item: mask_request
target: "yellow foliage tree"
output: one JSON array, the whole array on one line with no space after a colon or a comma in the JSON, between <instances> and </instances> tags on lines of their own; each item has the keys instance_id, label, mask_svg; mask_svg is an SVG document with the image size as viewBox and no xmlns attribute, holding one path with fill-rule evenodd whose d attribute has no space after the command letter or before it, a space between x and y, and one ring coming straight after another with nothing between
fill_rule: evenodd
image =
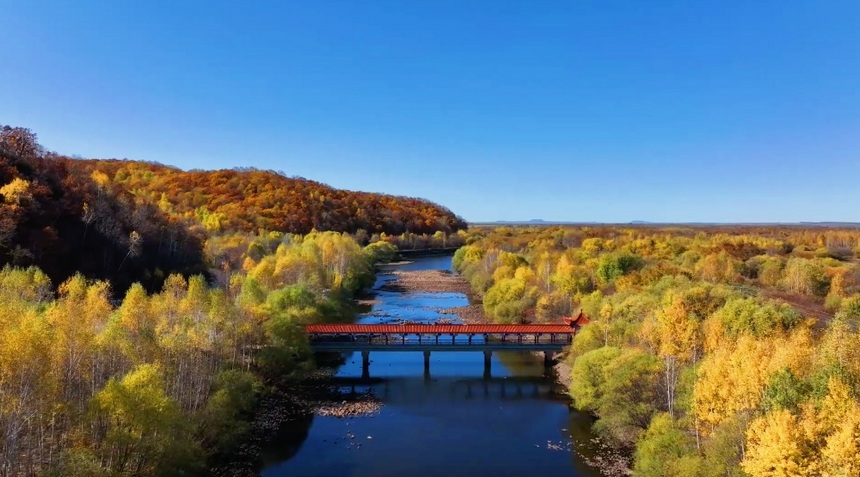
<instances>
[{"instance_id":1,"label":"yellow foliage tree","mask_svg":"<svg viewBox=\"0 0 860 477\"><path fill-rule=\"evenodd\" d=\"M31 183L29 181L19 178L15 178L9 183L0 188L0 196L2 196L6 202L11 204L20 205L28 200L32 197L29 191Z\"/></svg>"},{"instance_id":2,"label":"yellow foliage tree","mask_svg":"<svg viewBox=\"0 0 860 477\"><path fill-rule=\"evenodd\" d=\"M815 470L815 454L799 427L796 417L787 410L780 410L766 416L753 420L747 432L748 448L741 465L744 471L752 477L803 477L816 475Z\"/></svg>"}]
</instances>

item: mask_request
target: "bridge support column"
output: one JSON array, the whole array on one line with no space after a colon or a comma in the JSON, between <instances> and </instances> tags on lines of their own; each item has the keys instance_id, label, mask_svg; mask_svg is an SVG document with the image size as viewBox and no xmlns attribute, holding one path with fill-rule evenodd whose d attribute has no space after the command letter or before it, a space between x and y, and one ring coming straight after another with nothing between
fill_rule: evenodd
<instances>
[{"instance_id":1,"label":"bridge support column","mask_svg":"<svg viewBox=\"0 0 860 477\"><path fill-rule=\"evenodd\" d=\"M554 352L550 351L545 351L544 354L544 364L545 370L549 371L553 366L553 364Z\"/></svg>"},{"instance_id":2,"label":"bridge support column","mask_svg":"<svg viewBox=\"0 0 860 477\"><path fill-rule=\"evenodd\" d=\"M362 359L362 379L369 379L370 375L369 372L369 368L370 364L369 357L370 351L361 351Z\"/></svg>"},{"instance_id":3,"label":"bridge support column","mask_svg":"<svg viewBox=\"0 0 860 477\"><path fill-rule=\"evenodd\" d=\"M424 373L427 377L430 373L430 361L431 351L425 351L423 352L424 356Z\"/></svg>"},{"instance_id":4,"label":"bridge support column","mask_svg":"<svg viewBox=\"0 0 860 477\"><path fill-rule=\"evenodd\" d=\"M484 377L487 378L491 376L491 367L492 351L484 351Z\"/></svg>"}]
</instances>

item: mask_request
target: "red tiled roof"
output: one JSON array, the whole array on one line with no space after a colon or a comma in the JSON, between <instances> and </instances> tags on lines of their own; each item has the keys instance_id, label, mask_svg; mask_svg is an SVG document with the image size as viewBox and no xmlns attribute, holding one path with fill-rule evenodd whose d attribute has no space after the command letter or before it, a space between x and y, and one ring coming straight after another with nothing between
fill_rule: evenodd
<instances>
[{"instance_id":1,"label":"red tiled roof","mask_svg":"<svg viewBox=\"0 0 860 477\"><path fill-rule=\"evenodd\" d=\"M590 323L590 319L585 315L583 311L580 311L580 312L574 321L575 324L579 326L585 325Z\"/></svg>"},{"instance_id":2,"label":"red tiled roof","mask_svg":"<svg viewBox=\"0 0 860 477\"><path fill-rule=\"evenodd\" d=\"M590 323L590 319L581 311L576 318L568 317L567 316L563 317L563 321L567 324L571 326L582 326Z\"/></svg>"},{"instance_id":3,"label":"red tiled roof","mask_svg":"<svg viewBox=\"0 0 860 477\"><path fill-rule=\"evenodd\" d=\"M408 324L404 325L369 324L315 324L305 326L306 332L310 334L359 334L363 333L396 334L520 334L572 334L576 331L570 326L563 324L539 324L517 325L483 324L449 325L435 325L431 324L423 325Z\"/></svg>"}]
</instances>

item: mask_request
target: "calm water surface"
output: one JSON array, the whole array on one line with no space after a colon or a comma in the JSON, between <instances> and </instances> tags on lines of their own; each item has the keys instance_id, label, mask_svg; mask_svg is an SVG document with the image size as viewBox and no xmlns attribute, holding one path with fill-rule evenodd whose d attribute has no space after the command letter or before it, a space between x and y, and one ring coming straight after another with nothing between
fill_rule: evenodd
<instances>
[{"instance_id":1,"label":"calm water surface","mask_svg":"<svg viewBox=\"0 0 860 477\"><path fill-rule=\"evenodd\" d=\"M317 416L288 424L265 455L264 477L307 476L425 477L434 476L551 476L596 477L600 474L586 467L570 449L576 445L589 454L589 418L569 409L568 401L551 379L544 377L543 361L524 353L494 353L491 378L483 378L483 354L479 352L433 352L430 376L424 376L423 354L419 352L371 352L370 375L383 381L356 389L371 392L383 402L381 412L375 416L345 419ZM359 319L359 323L377 323L403 319L432 322L453 315L442 315L432 309L468 305L467 297L462 294L401 293L380 291L377 296L379 303ZM451 256L416 259L411 263L389 268L403 270L451 270ZM345 356L345 362L337 371L338 377L361 377L360 352ZM378 275L376 288L394 277L383 273Z\"/></svg>"}]
</instances>

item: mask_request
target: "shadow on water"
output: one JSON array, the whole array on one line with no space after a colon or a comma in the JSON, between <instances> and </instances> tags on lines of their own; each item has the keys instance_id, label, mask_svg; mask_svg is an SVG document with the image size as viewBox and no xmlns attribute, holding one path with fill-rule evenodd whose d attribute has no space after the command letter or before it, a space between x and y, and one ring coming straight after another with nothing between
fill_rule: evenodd
<instances>
[{"instance_id":1,"label":"shadow on water","mask_svg":"<svg viewBox=\"0 0 860 477\"><path fill-rule=\"evenodd\" d=\"M370 355L370 379L362 379L361 355L353 353L318 356L319 360L337 370L330 383L346 396L355 393L371 393L384 404L379 413L371 417L342 418L330 417L305 418L285 425L278 440L266 450L263 476L398 476L425 477L443 475L448 477L489 475L520 476L534 475L584 477L600 476L571 452L571 439L581 442L587 452L592 438L590 417L570 410L568 397L552 376L546 376L542 358L527 353L501 352L493 353L490 376L486 377L482 352L433 352L430 361L430 373L425 375L422 352L375 352ZM463 294L433 294L378 291L372 311L360 317L359 322L372 323L401 320L432 321L452 316L438 313L439 308L463 306L469 302ZM399 269L450 269L450 256L415 260ZM379 289L392 276L380 274L375 289Z\"/></svg>"},{"instance_id":2,"label":"shadow on water","mask_svg":"<svg viewBox=\"0 0 860 477\"><path fill-rule=\"evenodd\" d=\"M429 403L432 407L450 401L457 403L465 400L488 401L543 399L566 403L566 397L559 394L554 383L546 379L534 377L435 377L431 374L426 374L421 377L397 377L393 378L375 377L366 378L358 377L333 377L330 382L343 393L371 393L388 404L421 405Z\"/></svg>"},{"instance_id":3,"label":"shadow on water","mask_svg":"<svg viewBox=\"0 0 860 477\"><path fill-rule=\"evenodd\" d=\"M314 415L304 415L292 419L280 429L276 436L274 436L261 455L261 463L264 468L291 459L299 450L307 438L314 419Z\"/></svg>"}]
</instances>

